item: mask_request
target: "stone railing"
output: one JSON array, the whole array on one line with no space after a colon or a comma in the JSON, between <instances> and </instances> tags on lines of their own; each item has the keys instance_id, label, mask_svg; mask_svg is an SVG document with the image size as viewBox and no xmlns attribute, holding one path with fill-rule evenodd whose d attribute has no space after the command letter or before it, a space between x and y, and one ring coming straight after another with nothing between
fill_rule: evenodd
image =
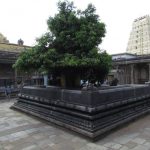
<instances>
[{"instance_id":1,"label":"stone railing","mask_svg":"<svg viewBox=\"0 0 150 150\"><path fill-rule=\"evenodd\" d=\"M94 138L117 126L126 122L149 111L150 105L150 86L146 85L139 85L135 86L123 86L119 88L110 88L95 90L94 91L72 90L62 89L58 87L38 88L40 87L24 87L19 95L19 99L12 107L47 120L75 131L83 134L89 137Z\"/></svg>"}]
</instances>

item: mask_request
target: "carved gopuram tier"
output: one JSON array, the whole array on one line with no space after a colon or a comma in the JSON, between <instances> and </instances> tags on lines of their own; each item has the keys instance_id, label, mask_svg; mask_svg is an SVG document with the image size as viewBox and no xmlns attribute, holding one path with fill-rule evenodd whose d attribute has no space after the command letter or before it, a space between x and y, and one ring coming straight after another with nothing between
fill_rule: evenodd
<instances>
[{"instance_id":1,"label":"carved gopuram tier","mask_svg":"<svg viewBox=\"0 0 150 150\"><path fill-rule=\"evenodd\" d=\"M11 107L13 108L28 113L46 120L59 125L75 131L80 133L91 138L94 138L104 133L141 115L147 112L149 112L150 108L150 86L146 85L139 85L133 86L128 86L108 87L101 89L92 91L74 90L62 89L58 87L49 87L45 88L35 87L24 87L19 95L18 101Z\"/></svg>"},{"instance_id":2,"label":"carved gopuram tier","mask_svg":"<svg viewBox=\"0 0 150 150\"><path fill-rule=\"evenodd\" d=\"M134 20L132 27L132 31L131 31L129 39L127 48L127 52L130 53L140 55L150 54L150 18L147 14L146 16L144 16Z\"/></svg>"}]
</instances>

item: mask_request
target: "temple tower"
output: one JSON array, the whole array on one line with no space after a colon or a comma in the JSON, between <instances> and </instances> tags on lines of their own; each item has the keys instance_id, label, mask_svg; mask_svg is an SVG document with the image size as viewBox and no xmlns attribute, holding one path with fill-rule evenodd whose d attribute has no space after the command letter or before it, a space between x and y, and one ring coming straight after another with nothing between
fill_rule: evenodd
<instances>
[{"instance_id":1,"label":"temple tower","mask_svg":"<svg viewBox=\"0 0 150 150\"><path fill-rule=\"evenodd\" d=\"M132 31L131 31L128 43L127 49L127 53L130 53L140 55L150 54L150 18L147 14L146 16L144 16L134 20L132 27Z\"/></svg>"}]
</instances>

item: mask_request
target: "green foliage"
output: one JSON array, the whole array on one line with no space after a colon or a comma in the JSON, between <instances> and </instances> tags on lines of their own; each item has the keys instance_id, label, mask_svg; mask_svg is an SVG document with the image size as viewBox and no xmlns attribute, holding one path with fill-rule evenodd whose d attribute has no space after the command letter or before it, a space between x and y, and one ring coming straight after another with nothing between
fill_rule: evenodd
<instances>
[{"instance_id":1,"label":"green foliage","mask_svg":"<svg viewBox=\"0 0 150 150\"><path fill-rule=\"evenodd\" d=\"M99 21L99 16L95 14L96 8L91 4L90 3L85 11L77 10L75 8L72 2L71 3L66 1L64 2L60 2L58 3L59 13L55 15L55 17L54 18L50 17L47 22L50 30L54 37L55 37L54 42L54 46L60 54L61 53L68 53L73 54L78 56L85 55L93 48L99 45L102 41L102 37L106 36L105 35L105 24Z\"/></svg>"},{"instance_id":2,"label":"green foliage","mask_svg":"<svg viewBox=\"0 0 150 150\"><path fill-rule=\"evenodd\" d=\"M19 70L25 71L28 70L32 70L32 68L36 68L35 69L37 68L37 63L34 63L39 59L36 59L36 55L34 54L36 54L34 49L29 49L25 51L21 53L21 54L14 65L12 66L15 67Z\"/></svg>"},{"instance_id":3,"label":"green foliage","mask_svg":"<svg viewBox=\"0 0 150 150\"><path fill-rule=\"evenodd\" d=\"M20 70L26 71L27 70L37 70L41 72L49 71L54 72L56 71L65 73L71 70L75 70L75 73L78 74L84 78L91 79L94 74L96 79L103 78L108 72L111 66L111 58L106 52L102 52L98 53L99 49L98 50L98 46L102 41L102 39L105 35L106 30L105 29L105 24L100 21L99 17L96 13L95 7L90 3L87 8L83 11L77 10L72 2L65 1L58 3L58 13L53 17L49 17L48 22L47 20L48 27L50 31L41 37L37 39L37 45L33 47L33 49L28 50L22 53L16 62L14 66Z\"/></svg>"}]
</instances>

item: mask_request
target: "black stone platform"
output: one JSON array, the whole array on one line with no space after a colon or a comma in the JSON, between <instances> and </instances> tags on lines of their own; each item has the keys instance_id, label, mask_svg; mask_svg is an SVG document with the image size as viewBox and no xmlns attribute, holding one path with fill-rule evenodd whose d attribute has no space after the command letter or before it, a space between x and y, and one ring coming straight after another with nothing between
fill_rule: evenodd
<instances>
[{"instance_id":1,"label":"black stone platform","mask_svg":"<svg viewBox=\"0 0 150 150\"><path fill-rule=\"evenodd\" d=\"M38 88L40 87L24 87L19 95L18 101L11 107L42 118L75 131L80 133L91 138L94 138L117 126L126 122L149 111L150 109L150 86L146 85L138 85L136 86L124 86L117 88L106 88L99 90L93 91L71 90L63 89L56 87Z\"/></svg>"}]
</instances>

